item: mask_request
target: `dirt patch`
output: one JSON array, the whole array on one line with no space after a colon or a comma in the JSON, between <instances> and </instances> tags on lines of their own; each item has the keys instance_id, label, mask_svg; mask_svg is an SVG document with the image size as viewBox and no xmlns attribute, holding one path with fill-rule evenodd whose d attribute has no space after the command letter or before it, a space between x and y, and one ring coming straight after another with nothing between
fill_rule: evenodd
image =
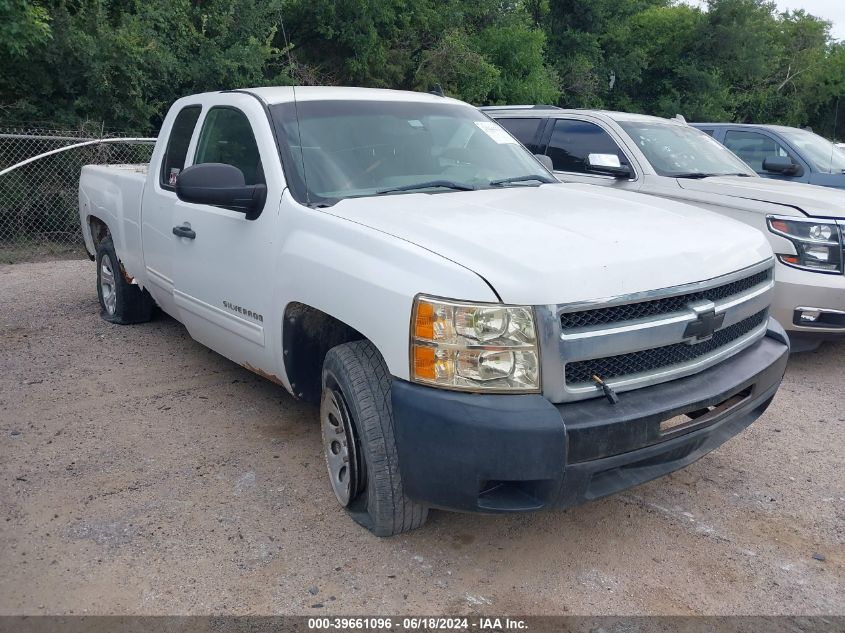
<instances>
[{"instance_id":1,"label":"dirt patch","mask_svg":"<svg viewBox=\"0 0 845 633\"><path fill-rule=\"evenodd\" d=\"M77 259L87 259L88 255L79 237L77 243L53 242L46 241L17 243L0 242L0 264L11 264L29 262L28 263Z\"/></svg>"},{"instance_id":2,"label":"dirt patch","mask_svg":"<svg viewBox=\"0 0 845 633\"><path fill-rule=\"evenodd\" d=\"M98 317L94 266L88 260L0 266L0 592L0 613L206 614L459 613L522 614L843 614L845 605L842 589L845 498L842 470L845 425L843 343L792 358L785 383L768 412L740 436L688 468L620 495L560 513L490 517L434 512L424 529L392 539L378 539L352 523L336 505L324 471L316 407L296 402L280 388L192 342L181 325L166 317L141 326L118 327Z\"/></svg>"}]
</instances>

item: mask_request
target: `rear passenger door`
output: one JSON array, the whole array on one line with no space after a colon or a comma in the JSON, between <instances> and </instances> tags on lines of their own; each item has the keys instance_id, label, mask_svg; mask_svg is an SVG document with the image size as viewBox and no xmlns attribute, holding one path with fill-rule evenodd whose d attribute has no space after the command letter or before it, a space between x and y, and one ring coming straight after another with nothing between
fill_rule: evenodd
<instances>
[{"instance_id":1,"label":"rear passenger door","mask_svg":"<svg viewBox=\"0 0 845 633\"><path fill-rule=\"evenodd\" d=\"M596 122L572 118L554 118L547 125L541 142L542 152L551 158L555 173L560 179L569 182L578 182L634 190L640 190L642 180L636 172L636 168L609 131ZM587 159L590 154L615 155L621 164L631 167L633 175L629 180L590 172L587 166Z\"/></svg>"}]
</instances>

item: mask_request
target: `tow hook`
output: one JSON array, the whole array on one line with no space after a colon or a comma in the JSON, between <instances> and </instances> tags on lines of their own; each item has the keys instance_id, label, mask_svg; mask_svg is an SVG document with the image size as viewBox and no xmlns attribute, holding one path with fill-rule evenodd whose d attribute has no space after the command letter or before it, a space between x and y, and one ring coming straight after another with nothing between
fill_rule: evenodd
<instances>
[{"instance_id":1,"label":"tow hook","mask_svg":"<svg viewBox=\"0 0 845 633\"><path fill-rule=\"evenodd\" d=\"M601 389L604 395L609 402L609 403L614 405L618 403L619 399L618 395L616 393L602 378L597 375L592 375L592 378Z\"/></svg>"}]
</instances>

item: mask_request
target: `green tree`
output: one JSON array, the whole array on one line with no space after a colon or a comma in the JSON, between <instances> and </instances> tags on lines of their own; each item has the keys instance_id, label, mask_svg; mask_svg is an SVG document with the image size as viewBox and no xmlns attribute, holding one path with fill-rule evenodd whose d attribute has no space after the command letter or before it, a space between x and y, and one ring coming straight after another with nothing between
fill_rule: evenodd
<instances>
[{"instance_id":1,"label":"green tree","mask_svg":"<svg viewBox=\"0 0 845 633\"><path fill-rule=\"evenodd\" d=\"M51 38L29 51L26 57L7 58L0 80L0 98L8 117L20 120L47 120L71 125L86 119L96 119L109 125L141 131L157 127L168 106L181 95L199 91L285 81L274 40L279 6L273 2L256 3L243 0L209 0L200 4L187 0L110 2L94 0L85 0L72 4L58 3L50 8Z\"/></svg>"},{"instance_id":2,"label":"green tree","mask_svg":"<svg viewBox=\"0 0 845 633\"><path fill-rule=\"evenodd\" d=\"M845 136L845 45L831 41L829 24L803 11L778 12L773 2L762 0L709 0L704 9L670 0L233 0L0 0L0 117L7 121L50 121L74 126L88 119L141 132L156 129L170 104L184 94L254 85L329 84L428 90L440 83L448 94L476 103L555 103L568 106L607 107L670 116L680 112L690 119L713 119L810 125L823 133Z\"/></svg>"},{"instance_id":3,"label":"green tree","mask_svg":"<svg viewBox=\"0 0 845 633\"><path fill-rule=\"evenodd\" d=\"M700 9L681 4L672 6L652 6L632 16L604 36L603 45L607 51L607 63L616 79L614 87L608 91L607 106L618 109L645 112L662 116L673 116L680 113L694 120L719 120L731 114L725 107L729 92L718 69L701 63L699 49L702 33L707 29L707 17Z\"/></svg>"},{"instance_id":4,"label":"green tree","mask_svg":"<svg viewBox=\"0 0 845 633\"><path fill-rule=\"evenodd\" d=\"M7 60L24 57L33 47L45 44L51 36L49 12L42 5L26 0L0 0L0 60Z\"/></svg>"},{"instance_id":5,"label":"green tree","mask_svg":"<svg viewBox=\"0 0 845 633\"><path fill-rule=\"evenodd\" d=\"M463 30L454 30L445 34L434 47L422 51L419 65L414 76L414 87L418 90L426 91L438 84L449 94L458 96L470 102L484 103L499 82L500 70L483 55L474 48L470 37Z\"/></svg>"},{"instance_id":6,"label":"green tree","mask_svg":"<svg viewBox=\"0 0 845 633\"><path fill-rule=\"evenodd\" d=\"M482 53L499 71L496 81L484 102L497 104L520 103L556 103L559 96L559 80L554 70L545 65L544 60L545 35L542 31L523 24L511 24L500 26L491 26L481 31L477 37L477 47Z\"/></svg>"}]
</instances>

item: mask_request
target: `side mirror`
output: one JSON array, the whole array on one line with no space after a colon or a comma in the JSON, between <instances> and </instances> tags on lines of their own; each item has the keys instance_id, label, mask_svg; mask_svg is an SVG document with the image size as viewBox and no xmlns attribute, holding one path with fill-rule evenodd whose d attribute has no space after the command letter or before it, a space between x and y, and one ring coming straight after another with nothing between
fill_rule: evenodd
<instances>
[{"instance_id":1,"label":"side mirror","mask_svg":"<svg viewBox=\"0 0 845 633\"><path fill-rule=\"evenodd\" d=\"M245 213L247 220L255 220L263 208L266 197L266 186L262 184L246 185L242 171L231 165L219 163L204 163L186 168L178 175L176 183L176 194L179 199L186 202L217 206Z\"/></svg>"},{"instance_id":2,"label":"side mirror","mask_svg":"<svg viewBox=\"0 0 845 633\"><path fill-rule=\"evenodd\" d=\"M586 167L588 172L612 176L619 179L627 179L632 177L633 172L630 166L621 164L619 157L615 154L596 154L590 153L586 160Z\"/></svg>"},{"instance_id":3,"label":"side mirror","mask_svg":"<svg viewBox=\"0 0 845 633\"><path fill-rule=\"evenodd\" d=\"M551 172L554 170L552 159L548 156L544 154L534 154L534 156L545 168Z\"/></svg>"},{"instance_id":4,"label":"side mirror","mask_svg":"<svg viewBox=\"0 0 845 633\"><path fill-rule=\"evenodd\" d=\"M789 157L776 156L764 159L763 166L764 171L781 174L785 176L799 176L803 175L803 166L793 163Z\"/></svg>"}]
</instances>

